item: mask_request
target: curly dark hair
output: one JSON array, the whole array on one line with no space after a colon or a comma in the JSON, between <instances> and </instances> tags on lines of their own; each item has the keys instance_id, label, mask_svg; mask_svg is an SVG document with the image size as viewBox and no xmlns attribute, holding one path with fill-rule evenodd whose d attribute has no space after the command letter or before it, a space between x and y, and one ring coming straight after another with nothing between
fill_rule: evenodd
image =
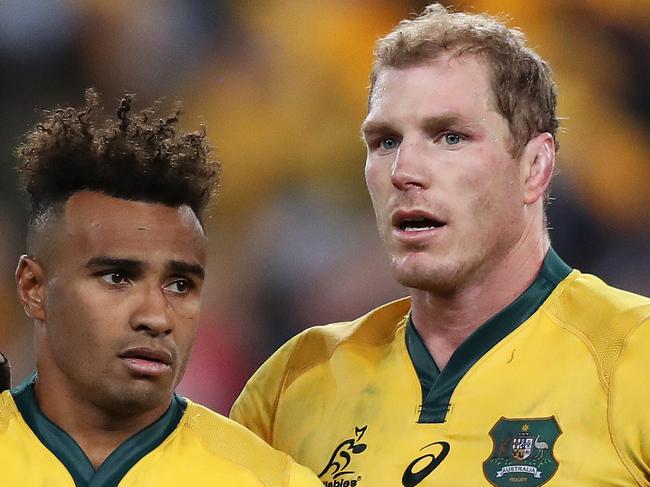
<instances>
[{"instance_id":1,"label":"curly dark hair","mask_svg":"<svg viewBox=\"0 0 650 487\"><path fill-rule=\"evenodd\" d=\"M66 201L73 194L82 190L98 191L117 198L160 203L170 206L189 205L199 219L217 190L221 175L221 164L212 157L212 150L206 139L205 128L200 132L177 134L176 126L180 112L178 108L169 116L158 119L155 108L147 108L136 114L130 114L133 95L126 94L119 104L116 117L97 123L102 114L97 91L91 88L85 91L85 108L61 108L44 112L44 119L25 135L25 141L17 147L19 177L21 185L30 195L30 220L32 224L49 209Z\"/></svg>"}]
</instances>

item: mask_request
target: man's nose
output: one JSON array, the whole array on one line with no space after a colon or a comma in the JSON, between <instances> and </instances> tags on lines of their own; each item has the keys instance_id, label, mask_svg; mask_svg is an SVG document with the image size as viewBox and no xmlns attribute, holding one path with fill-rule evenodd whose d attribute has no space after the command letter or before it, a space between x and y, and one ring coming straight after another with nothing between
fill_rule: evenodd
<instances>
[{"instance_id":1,"label":"man's nose","mask_svg":"<svg viewBox=\"0 0 650 487\"><path fill-rule=\"evenodd\" d=\"M136 331L143 331L152 336L166 335L172 332L173 328L173 323L170 317L170 307L166 297L162 288L153 285L143 290L137 307L131 316L130 326Z\"/></svg>"},{"instance_id":2,"label":"man's nose","mask_svg":"<svg viewBox=\"0 0 650 487\"><path fill-rule=\"evenodd\" d=\"M403 140L395 155L391 169L391 183L398 189L404 191L416 189L426 189L430 183L430 169L427 165L426 160L426 156L423 146L424 142L420 141L411 141Z\"/></svg>"}]
</instances>

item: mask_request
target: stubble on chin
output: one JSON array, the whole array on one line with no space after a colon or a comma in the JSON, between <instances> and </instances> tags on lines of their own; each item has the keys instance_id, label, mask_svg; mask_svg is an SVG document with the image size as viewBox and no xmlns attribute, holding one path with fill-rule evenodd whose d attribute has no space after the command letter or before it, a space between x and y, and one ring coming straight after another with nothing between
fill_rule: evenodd
<instances>
[{"instance_id":1,"label":"stubble on chin","mask_svg":"<svg viewBox=\"0 0 650 487\"><path fill-rule=\"evenodd\" d=\"M394 277L400 284L408 288L431 292L438 295L447 295L452 294L457 290L461 283L462 279L462 274L460 266L443 262L435 264L413 261L408 263L405 259L391 258L391 266Z\"/></svg>"}]
</instances>

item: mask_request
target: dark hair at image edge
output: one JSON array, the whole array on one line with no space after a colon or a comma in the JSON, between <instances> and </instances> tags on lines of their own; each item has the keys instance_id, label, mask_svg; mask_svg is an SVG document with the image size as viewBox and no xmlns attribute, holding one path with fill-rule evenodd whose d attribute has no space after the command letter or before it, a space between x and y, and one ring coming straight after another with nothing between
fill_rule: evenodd
<instances>
[{"instance_id":1,"label":"dark hair at image edge","mask_svg":"<svg viewBox=\"0 0 650 487\"><path fill-rule=\"evenodd\" d=\"M102 112L97 91L91 88L85 91L85 105L82 109L62 108L43 112L43 120L35 125L25 136L24 142L17 147L19 182L30 198L30 223L34 224L46 211L65 201L74 193L84 190L95 191L119 198L178 206L185 204L191 207L200 220L220 184L221 164L214 158L203 127L201 132L178 134L176 127L180 110L176 109L171 115L160 118L155 108L146 108L135 114L131 113L133 96L127 94L120 101L115 118L109 118L100 123Z\"/></svg>"}]
</instances>

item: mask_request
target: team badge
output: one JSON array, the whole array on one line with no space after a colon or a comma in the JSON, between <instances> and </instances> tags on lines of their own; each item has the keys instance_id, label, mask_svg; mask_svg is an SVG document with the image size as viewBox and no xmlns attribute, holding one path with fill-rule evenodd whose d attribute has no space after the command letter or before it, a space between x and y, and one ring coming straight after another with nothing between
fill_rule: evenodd
<instances>
[{"instance_id":1,"label":"team badge","mask_svg":"<svg viewBox=\"0 0 650 487\"><path fill-rule=\"evenodd\" d=\"M553 454L553 447L561 431L554 416L547 418L523 418L511 419L503 417L495 424L489 433L493 441L493 449L491 455L483 464L484 474L490 483L498 487L511 486L515 483L529 487L534 487L543 485L554 475L558 467L558 463Z\"/></svg>"}]
</instances>

